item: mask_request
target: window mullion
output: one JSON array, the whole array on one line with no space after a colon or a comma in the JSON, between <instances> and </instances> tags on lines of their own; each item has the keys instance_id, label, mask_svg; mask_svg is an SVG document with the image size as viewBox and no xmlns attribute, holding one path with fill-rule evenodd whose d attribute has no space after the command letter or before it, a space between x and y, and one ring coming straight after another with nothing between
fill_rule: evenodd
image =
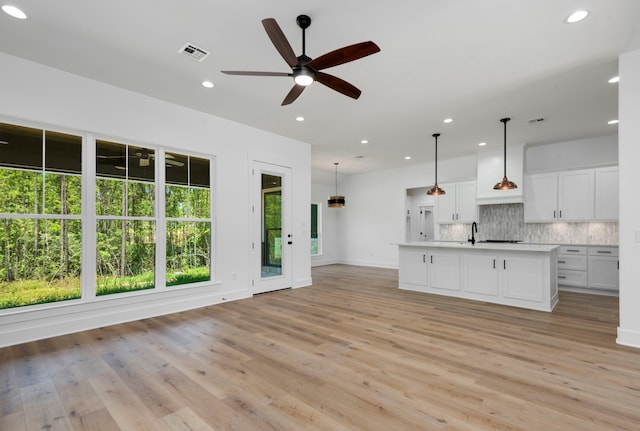
<instances>
[{"instance_id":1,"label":"window mullion","mask_svg":"<svg viewBox=\"0 0 640 431\"><path fill-rule=\"evenodd\" d=\"M96 297L96 276L97 236L96 231L97 227L96 220L96 147L95 136L88 134L84 136L82 168L82 213L83 217L82 222L82 248L83 252L81 264L82 270L81 274L82 298L83 301L93 301Z\"/></svg>"},{"instance_id":2,"label":"window mullion","mask_svg":"<svg viewBox=\"0 0 640 431\"><path fill-rule=\"evenodd\" d=\"M166 172L164 164L165 156L165 152L163 148L159 148L155 159L156 177L155 197L156 207L156 255L155 259L156 265L156 289L166 289L166 213L165 194Z\"/></svg>"}]
</instances>

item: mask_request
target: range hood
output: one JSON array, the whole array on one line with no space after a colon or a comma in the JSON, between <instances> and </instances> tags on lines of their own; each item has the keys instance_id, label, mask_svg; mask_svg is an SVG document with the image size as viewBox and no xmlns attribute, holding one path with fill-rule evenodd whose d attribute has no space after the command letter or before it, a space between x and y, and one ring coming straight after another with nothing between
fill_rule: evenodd
<instances>
[{"instance_id":1,"label":"range hood","mask_svg":"<svg viewBox=\"0 0 640 431\"><path fill-rule=\"evenodd\" d=\"M518 185L518 189L506 190L494 190L493 187L502 177L504 172L504 154L502 148L491 149L487 148L479 149L478 154L477 179L477 186L476 201L477 205L522 203L524 199L523 194L524 184L523 180L524 160L524 144L510 144L508 148L507 157L507 170L509 179Z\"/></svg>"}]
</instances>

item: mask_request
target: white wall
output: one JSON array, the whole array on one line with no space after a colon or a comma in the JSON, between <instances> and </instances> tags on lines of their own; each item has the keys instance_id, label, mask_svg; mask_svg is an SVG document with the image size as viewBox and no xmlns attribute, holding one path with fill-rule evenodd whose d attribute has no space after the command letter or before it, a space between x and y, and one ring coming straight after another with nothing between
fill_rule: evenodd
<instances>
[{"instance_id":1,"label":"white wall","mask_svg":"<svg viewBox=\"0 0 640 431\"><path fill-rule=\"evenodd\" d=\"M126 297L105 298L95 303L64 302L31 308L0 311L0 346L130 320L246 297L250 295L249 163L252 158L293 168L293 238L309 238L310 190L310 146L306 144L81 77L0 53L0 115L38 124L66 128L132 143L163 146L216 156L215 198L215 283L203 287L174 289L162 292L148 292ZM293 241L293 287L311 284L309 241Z\"/></svg>"},{"instance_id":2,"label":"white wall","mask_svg":"<svg viewBox=\"0 0 640 431\"><path fill-rule=\"evenodd\" d=\"M640 104L640 50L624 54L620 57L619 70L620 79L619 88L619 159L620 187L620 219L619 223L620 235L620 311L617 343L640 347L640 264L640 201L638 197L638 187L640 183L640 170L637 165L640 158Z\"/></svg>"},{"instance_id":3,"label":"white wall","mask_svg":"<svg viewBox=\"0 0 640 431\"><path fill-rule=\"evenodd\" d=\"M548 144L527 146L525 150L525 173L548 171L554 171L601 166L609 164L614 165L618 164L618 134L607 136Z\"/></svg>"},{"instance_id":4,"label":"white wall","mask_svg":"<svg viewBox=\"0 0 640 431\"><path fill-rule=\"evenodd\" d=\"M404 168L344 177L339 186L340 194L345 194L347 205L342 210L338 231L338 241L341 262L356 265L398 268L398 247L394 244L405 241L406 209L406 189L433 185L434 178L434 164L424 164ZM475 178L477 164L476 155L441 161L438 165L439 183Z\"/></svg>"}]
</instances>

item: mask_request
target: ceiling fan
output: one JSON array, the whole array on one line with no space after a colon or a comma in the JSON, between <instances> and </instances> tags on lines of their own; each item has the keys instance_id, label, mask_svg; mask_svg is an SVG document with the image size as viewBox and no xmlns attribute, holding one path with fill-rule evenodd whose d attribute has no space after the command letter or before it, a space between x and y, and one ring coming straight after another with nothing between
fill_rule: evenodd
<instances>
[{"instance_id":1,"label":"ceiling fan","mask_svg":"<svg viewBox=\"0 0 640 431\"><path fill-rule=\"evenodd\" d=\"M138 166L142 167L146 167L150 166L151 160L155 159L155 153L145 149L129 153L129 158L138 160ZM177 160L176 161L174 156L168 153L165 153L165 165L170 166L180 167L184 166L184 162ZM108 155L101 154L97 155L97 159L114 159L121 160L123 166L125 157L124 155Z\"/></svg>"},{"instance_id":2,"label":"ceiling fan","mask_svg":"<svg viewBox=\"0 0 640 431\"><path fill-rule=\"evenodd\" d=\"M379 47L374 43L370 41L358 43L340 48L313 59L306 55L305 40L305 30L311 25L311 18L306 15L298 15L297 24L302 30L302 55L296 57L295 53L275 19L271 18L262 19L262 23L272 43L285 61L292 69L292 73L280 72L236 71L222 71L222 73L233 75L262 76L286 76L294 78L295 85L286 96L281 105L287 105L296 100L307 86L316 81L347 96L357 99L361 95L361 91L351 84L335 76L320 71L322 70L356 60L380 51Z\"/></svg>"}]
</instances>

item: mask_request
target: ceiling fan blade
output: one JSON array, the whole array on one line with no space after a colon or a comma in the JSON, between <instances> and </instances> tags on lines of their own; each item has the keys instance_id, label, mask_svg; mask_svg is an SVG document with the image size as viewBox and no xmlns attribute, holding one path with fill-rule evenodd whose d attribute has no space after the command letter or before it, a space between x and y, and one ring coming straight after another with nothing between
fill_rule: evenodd
<instances>
[{"instance_id":1,"label":"ceiling fan blade","mask_svg":"<svg viewBox=\"0 0 640 431\"><path fill-rule=\"evenodd\" d=\"M222 73L230 75L234 75L257 76L293 76L293 74L292 73L280 72L270 72L250 71L221 71Z\"/></svg>"},{"instance_id":2,"label":"ceiling fan blade","mask_svg":"<svg viewBox=\"0 0 640 431\"><path fill-rule=\"evenodd\" d=\"M298 66L298 60L290 44L275 19L271 18L262 19L262 23L270 39L277 50L290 67Z\"/></svg>"},{"instance_id":3,"label":"ceiling fan blade","mask_svg":"<svg viewBox=\"0 0 640 431\"><path fill-rule=\"evenodd\" d=\"M367 41L337 49L314 59L306 65L316 70L320 70L332 67L359 59L372 54L379 52L380 48L374 43L370 41Z\"/></svg>"},{"instance_id":4,"label":"ceiling fan blade","mask_svg":"<svg viewBox=\"0 0 640 431\"><path fill-rule=\"evenodd\" d=\"M360 90L351 84L339 78L329 74L322 72L317 72L316 79L317 81L326 86L345 95L355 99L358 99L361 94L361 90Z\"/></svg>"},{"instance_id":5,"label":"ceiling fan blade","mask_svg":"<svg viewBox=\"0 0 640 431\"><path fill-rule=\"evenodd\" d=\"M287 105L290 104L296 100L306 87L304 86L298 85L294 85L294 86L287 95L281 104L281 106Z\"/></svg>"}]
</instances>

